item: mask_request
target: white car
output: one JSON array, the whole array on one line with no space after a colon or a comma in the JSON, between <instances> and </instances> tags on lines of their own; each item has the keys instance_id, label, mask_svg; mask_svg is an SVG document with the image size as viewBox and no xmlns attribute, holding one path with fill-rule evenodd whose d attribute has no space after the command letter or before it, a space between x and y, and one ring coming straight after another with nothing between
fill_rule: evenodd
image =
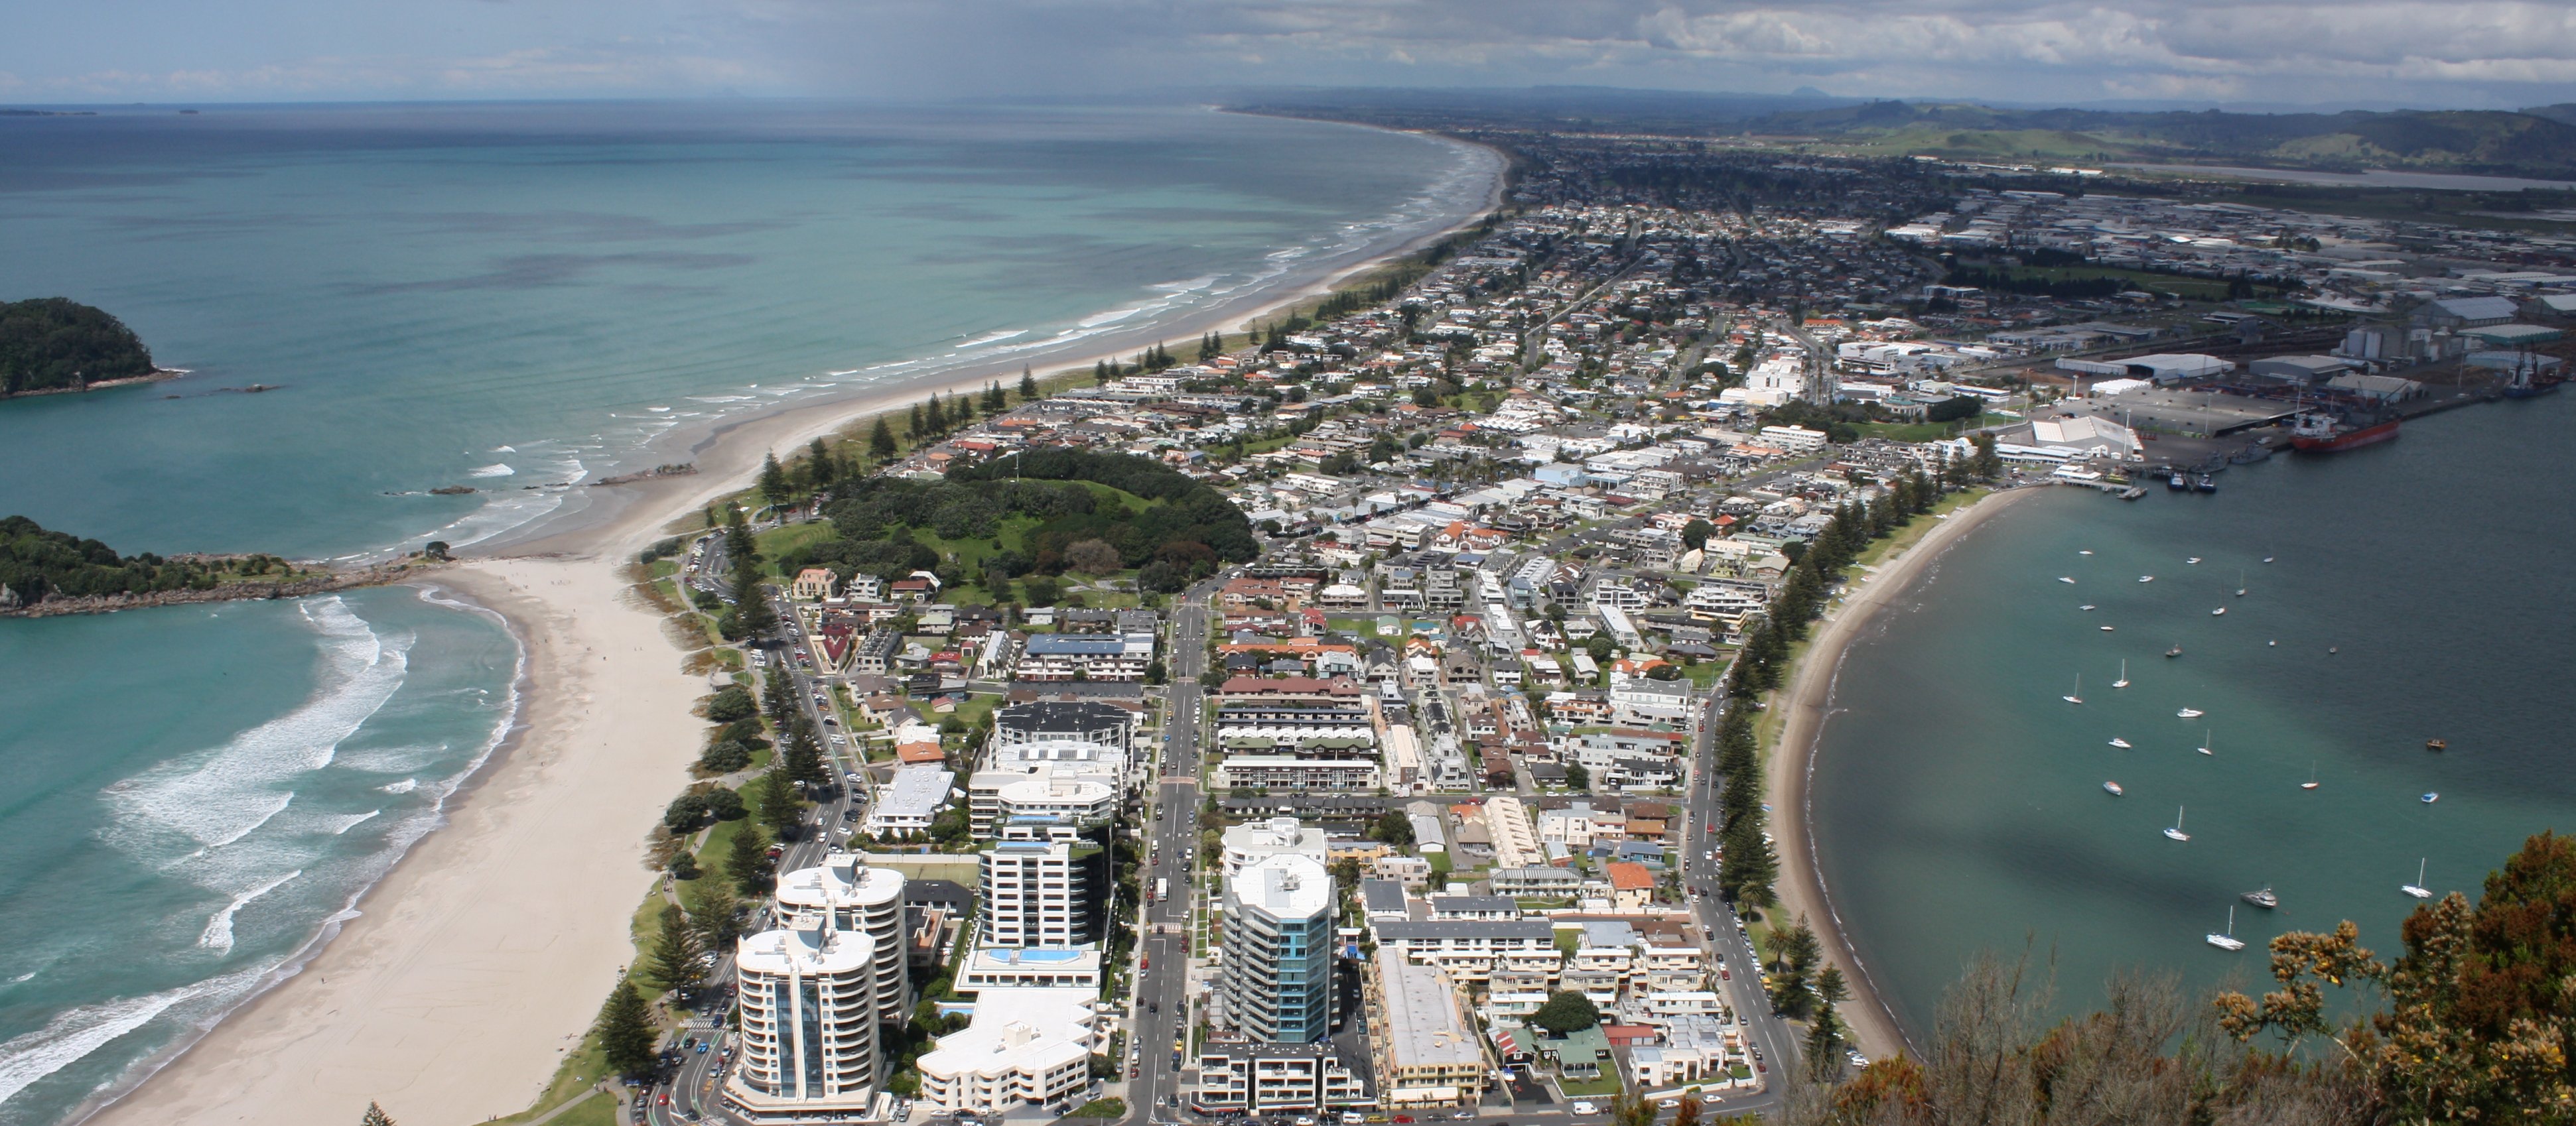
<instances>
[{"instance_id":1,"label":"white car","mask_svg":"<svg viewBox=\"0 0 2576 1126\"><path fill-rule=\"evenodd\" d=\"M1573 1113L1585 1115L1599 1113L1599 1107L1595 1103L1588 1101L1577 1101L1572 1104L1571 1109Z\"/></svg>"}]
</instances>

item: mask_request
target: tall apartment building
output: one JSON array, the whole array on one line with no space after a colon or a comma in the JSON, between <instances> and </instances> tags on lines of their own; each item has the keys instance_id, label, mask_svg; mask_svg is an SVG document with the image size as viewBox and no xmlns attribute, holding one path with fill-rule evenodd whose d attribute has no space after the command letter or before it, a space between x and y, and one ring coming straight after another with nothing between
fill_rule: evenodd
<instances>
[{"instance_id":1,"label":"tall apartment building","mask_svg":"<svg viewBox=\"0 0 2576 1126\"><path fill-rule=\"evenodd\" d=\"M864 932L873 943L874 985L879 1023L895 1027L909 1024L911 1009L908 976L905 913L905 876L889 869L867 867L857 855L833 854L820 866L792 871L779 879L776 895L779 911L789 922L789 929L820 927L843 933Z\"/></svg>"},{"instance_id":2,"label":"tall apartment building","mask_svg":"<svg viewBox=\"0 0 2576 1126\"><path fill-rule=\"evenodd\" d=\"M1001 827L1002 839L981 851L981 901L985 909L978 944L989 947L1073 947L1099 941L1106 883L1103 847L1081 837L1071 825L1014 823Z\"/></svg>"},{"instance_id":3,"label":"tall apartment building","mask_svg":"<svg viewBox=\"0 0 2576 1126\"><path fill-rule=\"evenodd\" d=\"M1220 980L1228 1023L1258 1042L1311 1043L1328 1037L1331 1027L1333 888L1329 870L1314 857L1285 852L1251 863L1227 880Z\"/></svg>"},{"instance_id":4,"label":"tall apartment building","mask_svg":"<svg viewBox=\"0 0 2576 1126\"><path fill-rule=\"evenodd\" d=\"M770 930L740 940L735 956L739 1004L739 1058L725 1082L724 1101L746 1121L763 1124L814 1121L832 1117L870 1115L877 1101L880 1035L875 942L865 930L840 930L820 925L799 929Z\"/></svg>"}]
</instances>

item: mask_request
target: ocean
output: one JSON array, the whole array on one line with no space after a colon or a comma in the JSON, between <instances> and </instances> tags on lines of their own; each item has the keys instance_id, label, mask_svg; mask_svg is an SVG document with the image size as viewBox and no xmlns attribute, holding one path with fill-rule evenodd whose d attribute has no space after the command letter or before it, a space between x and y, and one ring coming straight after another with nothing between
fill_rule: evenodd
<instances>
[{"instance_id":1,"label":"ocean","mask_svg":"<svg viewBox=\"0 0 2576 1126\"><path fill-rule=\"evenodd\" d=\"M1473 214L1500 170L1490 153L1417 136L1170 107L884 108L782 102L700 102L101 109L99 117L0 118L0 299L63 295L115 312L185 378L144 386L0 403L0 510L131 551L235 550L340 559L555 530L581 518L578 483L671 460L696 437L753 413L935 379L967 365L1064 362L1301 286ZM418 836L508 729L519 647L490 615L397 587L319 598L0 623L0 757L17 779L0 817L0 1126L65 1122L296 964Z\"/></svg>"},{"instance_id":2,"label":"ocean","mask_svg":"<svg viewBox=\"0 0 2576 1126\"><path fill-rule=\"evenodd\" d=\"M2484 877L2534 832L2576 829L2576 764L2565 739L2576 708L2560 682L2576 662L2576 612L2562 563L2576 546L2576 459L2564 437L2576 422L2576 397L2476 406L2410 422L2397 442L2329 457L2282 457L2222 474L2217 495L2171 494L2160 486L2135 504L2069 488L2014 504L1957 544L1849 650L1823 734L1812 797L1819 861L1837 912L1876 982L1918 1041L1932 1029L1942 992L1981 949L2053 969L2061 1011L2084 1011L2102 1001L2101 982L2119 969L2177 973L2189 989L2269 985L2266 943L2279 933L2357 923L2364 945L2393 956L2420 862L2427 888L2477 895ZM2238 896L2270 885L2279 909L2250 907ZM2238 954L2203 942L2228 926L2231 907ZM2162 835L2180 816L2187 843Z\"/></svg>"}]
</instances>

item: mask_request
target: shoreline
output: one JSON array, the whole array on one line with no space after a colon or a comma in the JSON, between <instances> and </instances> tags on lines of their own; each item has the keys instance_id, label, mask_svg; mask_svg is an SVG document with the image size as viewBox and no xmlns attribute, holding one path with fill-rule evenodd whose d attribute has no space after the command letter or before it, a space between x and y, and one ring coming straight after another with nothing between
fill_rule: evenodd
<instances>
[{"instance_id":1,"label":"shoreline","mask_svg":"<svg viewBox=\"0 0 2576 1126\"><path fill-rule=\"evenodd\" d=\"M697 509L751 485L767 452L792 449L936 394L1015 382L1023 359L999 358L922 379L721 421L686 437L682 455L650 442L628 456L641 464L691 462L696 473L654 476L580 494L585 502L458 548L462 562L407 581L500 616L522 649L517 720L482 766L459 783L438 824L357 899L355 918L317 938L316 952L105 1100L85 1120L106 1123L252 1123L338 1120L379 1101L397 1121L462 1122L519 1114L536 1103L634 953L630 918L660 875L643 863L664 803L686 783L704 721L690 713L708 682L685 672L662 613L627 582L624 563ZM1483 200L1450 222L1247 304L1093 342L1099 353L1046 361L1056 373L1126 356L1153 341L1241 327L1305 302L1482 221L1502 205L1508 160L1491 148L1438 137L1494 159Z\"/></svg>"},{"instance_id":2,"label":"shoreline","mask_svg":"<svg viewBox=\"0 0 2576 1126\"><path fill-rule=\"evenodd\" d=\"M1845 933L1817 864L1810 788L1824 723L1829 719L1843 661L1851 644L1886 605L1910 588L1948 547L2018 500L2040 490L2028 487L1997 491L1955 511L1912 546L1880 563L1819 627L1790 682L1775 701L1785 711L1779 738L1763 767L1781 839L1791 845L1779 853L1777 922L1803 916L1819 938L1828 962L1842 968L1852 997L1840 1010L1856 1045L1873 1059L1920 1053Z\"/></svg>"},{"instance_id":3,"label":"shoreline","mask_svg":"<svg viewBox=\"0 0 2576 1126\"><path fill-rule=\"evenodd\" d=\"M465 562L419 585L501 616L522 646L518 717L485 762L451 793L440 822L356 901L355 913L300 966L236 1009L87 1121L106 1123L261 1123L341 1120L378 1101L398 1120L465 1122L520 1113L539 1097L634 953L628 921L660 875L645 864L658 811L695 758L701 721L690 712L706 685L671 658L661 615L614 570L560 557Z\"/></svg>"},{"instance_id":4,"label":"shoreline","mask_svg":"<svg viewBox=\"0 0 2576 1126\"><path fill-rule=\"evenodd\" d=\"M1472 227L1498 212L1505 201L1511 165L1509 154L1490 146L1445 135L1335 122L1370 131L1399 133L1482 154L1492 163L1481 200L1449 222L1295 284L1236 303L1220 303L1166 324L1104 334L1058 357L997 356L917 379L829 394L815 401L785 404L656 437L624 458L640 465L688 463L697 467L693 474L649 477L608 489L574 488L567 492L579 502L454 548L461 557L505 557L539 553L588 554L604 543L629 536L654 510L667 512L649 525L658 530L679 516L742 489L757 473L764 453L793 451L816 438L827 438L880 415L897 413L929 396L981 391L995 379L1012 389L1023 367L1034 368L1041 383L1102 361L1122 362L1151 345L1217 332L1230 336ZM389 551L415 547L416 536Z\"/></svg>"}]
</instances>

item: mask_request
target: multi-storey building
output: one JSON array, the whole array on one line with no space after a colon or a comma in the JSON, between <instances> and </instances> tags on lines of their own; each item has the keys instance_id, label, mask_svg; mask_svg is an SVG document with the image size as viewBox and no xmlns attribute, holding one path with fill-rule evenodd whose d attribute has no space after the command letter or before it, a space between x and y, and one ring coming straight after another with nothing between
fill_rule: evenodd
<instances>
[{"instance_id":1,"label":"multi-storey building","mask_svg":"<svg viewBox=\"0 0 2576 1126\"><path fill-rule=\"evenodd\" d=\"M1438 966L1460 982L1481 981L1501 969L1555 970L1561 960L1551 923L1545 920L1511 921L1385 922L1373 927L1381 951L1394 950L1413 962Z\"/></svg>"},{"instance_id":2,"label":"multi-storey building","mask_svg":"<svg viewBox=\"0 0 2576 1126\"><path fill-rule=\"evenodd\" d=\"M1060 1117L1088 1087L1091 1055L1105 1047L1095 987L1067 988L988 988L979 993L969 1028L938 1039L934 1050L919 1057L920 1099L939 1113L993 1115L1034 1108Z\"/></svg>"},{"instance_id":3,"label":"multi-storey building","mask_svg":"<svg viewBox=\"0 0 2576 1126\"><path fill-rule=\"evenodd\" d=\"M755 1123L812 1122L838 1116L872 1116L878 1098L880 1023L875 979L876 945L865 931L816 926L767 931L741 940L734 955L739 1001L739 1058L724 1084L724 1102L744 1120Z\"/></svg>"},{"instance_id":4,"label":"multi-storey building","mask_svg":"<svg viewBox=\"0 0 2576 1126\"><path fill-rule=\"evenodd\" d=\"M1311 1043L1329 1036L1331 1026L1333 889L1330 873L1318 857L1283 851L1253 862L1227 877L1220 984L1228 1023L1254 1040L1269 1043Z\"/></svg>"},{"instance_id":5,"label":"multi-storey building","mask_svg":"<svg viewBox=\"0 0 2576 1126\"><path fill-rule=\"evenodd\" d=\"M1243 1113L1258 1116L1277 1112L1316 1111L1360 1106L1368 1102L1364 1083L1337 1057L1331 1044L1208 1043L1197 1054L1198 1080L1191 1096L1192 1107L1201 1114Z\"/></svg>"},{"instance_id":6,"label":"multi-storey building","mask_svg":"<svg viewBox=\"0 0 2576 1126\"><path fill-rule=\"evenodd\" d=\"M1387 1106L1394 1109L1475 1105L1489 1073L1481 1046L1462 1008L1461 992L1440 969L1410 962L1400 950L1381 945L1366 981L1368 1021L1374 1072Z\"/></svg>"},{"instance_id":7,"label":"multi-storey building","mask_svg":"<svg viewBox=\"0 0 2576 1126\"><path fill-rule=\"evenodd\" d=\"M789 872L778 881L776 896L779 913L795 927L818 925L843 933L864 932L872 941L878 1021L896 1027L908 1024L911 1015L905 942L905 876L890 869L867 867L859 856L834 853L819 866Z\"/></svg>"},{"instance_id":8,"label":"multi-storey building","mask_svg":"<svg viewBox=\"0 0 2576 1126\"><path fill-rule=\"evenodd\" d=\"M981 945L1018 948L1079 946L1099 940L1099 905L1101 848L1062 824L1012 824L1001 827L1002 838L981 852L981 894L984 916L978 939Z\"/></svg>"}]
</instances>

